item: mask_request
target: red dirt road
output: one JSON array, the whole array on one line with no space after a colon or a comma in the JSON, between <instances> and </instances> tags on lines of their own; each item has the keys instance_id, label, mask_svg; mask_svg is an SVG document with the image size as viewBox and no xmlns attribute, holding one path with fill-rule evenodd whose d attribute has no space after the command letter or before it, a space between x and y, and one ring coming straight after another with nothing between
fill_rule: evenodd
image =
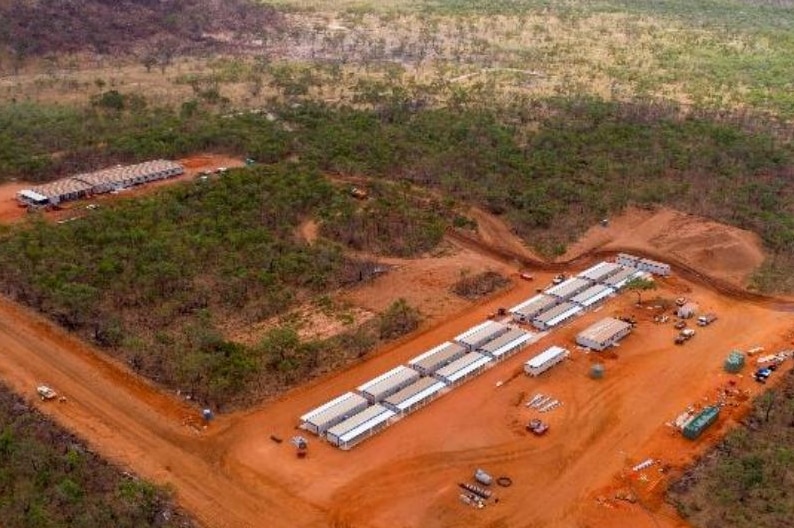
<instances>
[{"instance_id":1,"label":"red dirt road","mask_svg":"<svg viewBox=\"0 0 794 528\"><path fill-rule=\"evenodd\" d=\"M119 365L103 358L90 348L35 315L0 298L0 376L20 394L33 397L36 384L47 383L69 399L66 403L50 402L38 405L42 411L88 440L90 445L104 456L160 484L171 484L177 491L178 500L204 525L215 527L260 527L323 526L316 511L260 476L254 487L243 486L220 467L219 454L213 447L211 437L188 425L199 422L196 410L159 391ZM220 430L224 425L223 419L212 427ZM282 509L290 512L289 517L282 515Z\"/></svg>"}]
</instances>

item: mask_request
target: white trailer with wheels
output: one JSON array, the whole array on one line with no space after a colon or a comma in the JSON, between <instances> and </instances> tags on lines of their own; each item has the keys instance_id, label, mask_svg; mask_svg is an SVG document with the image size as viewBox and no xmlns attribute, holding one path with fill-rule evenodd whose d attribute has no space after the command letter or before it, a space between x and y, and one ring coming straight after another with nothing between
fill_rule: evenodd
<instances>
[{"instance_id":1,"label":"white trailer with wheels","mask_svg":"<svg viewBox=\"0 0 794 528\"><path fill-rule=\"evenodd\" d=\"M525 373L531 376L537 376L564 360L570 355L568 350L558 346L553 346L527 361L524 366Z\"/></svg>"}]
</instances>

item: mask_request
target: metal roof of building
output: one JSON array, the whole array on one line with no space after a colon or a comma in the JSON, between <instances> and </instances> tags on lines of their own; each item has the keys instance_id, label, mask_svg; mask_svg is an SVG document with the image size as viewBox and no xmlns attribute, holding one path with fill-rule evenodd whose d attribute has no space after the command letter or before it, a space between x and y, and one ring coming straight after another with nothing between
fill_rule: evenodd
<instances>
[{"instance_id":1,"label":"metal roof of building","mask_svg":"<svg viewBox=\"0 0 794 528\"><path fill-rule=\"evenodd\" d=\"M537 315L534 320L547 324L554 319L563 314L575 309L579 309L576 311L581 311L582 307L567 301L548 309L549 310Z\"/></svg>"},{"instance_id":2,"label":"metal roof of building","mask_svg":"<svg viewBox=\"0 0 794 528\"><path fill-rule=\"evenodd\" d=\"M513 342L524 336L531 337L531 334L521 329L511 328L509 331L486 343L478 348L479 351L492 352L501 348L505 345Z\"/></svg>"},{"instance_id":3,"label":"metal roof of building","mask_svg":"<svg viewBox=\"0 0 794 528\"><path fill-rule=\"evenodd\" d=\"M465 352L465 348L459 344L450 342L446 342L418 356L409 361L409 365L416 366L428 371L434 371L441 365L445 364L450 358Z\"/></svg>"},{"instance_id":4,"label":"metal roof of building","mask_svg":"<svg viewBox=\"0 0 794 528\"><path fill-rule=\"evenodd\" d=\"M609 317L601 320L590 326L578 334L577 339L584 339L598 343L603 343L610 340L614 336L631 328L631 324L621 320Z\"/></svg>"},{"instance_id":5,"label":"metal roof of building","mask_svg":"<svg viewBox=\"0 0 794 528\"><path fill-rule=\"evenodd\" d=\"M578 276L584 278L597 282L615 273L621 269L621 266L615 263L607 262L601 262L579 273Z\"/></svg>"},{"instance_id":6,"label":"metal roof of building","mask_svg":"<svg viewBox=\"0 0 794 528\"><path fill-rule=\"evenodd\" d=\"M395 415L393 411L379 404L375 404L343 421L329 429L325 435L338 438L341 444L355 438L362 433L382 423Z\"/></svg>"},{"instance_id":7,"label":"metal roof of building","mask_svg":"<svg viewBox=\"0 0 794 528\"><path fill-rule=\"evenodd\" d=\"M622 287L623 284L631 278L640 272L636 269L631 267L625 267L621 266L621 269L613 275L601 281L604 285L612 286L618 288Z\"/></svg>"},{"instance_id":8,"label":"metal roof of building","mask_svg":"<svg viewBox=\"0 0 794 528\"><path fill-rule=\"evenodd\" d=\"M411 380L419 379L420 375L416 370L401 365L365 383L356 389L366 396L368 395L377 400L394 392L396 387L400 387Z\"/></svg>"},{"instance_id":9,"label":"metal roof of building","mask_svg":"<svg viewBox=\"0 0 794 528\"><path fill-rule=\"evenodd\" d=\"M558 357L561 355L567 355L570 353L567 349L557 346L552 346L535 356L525 363L525 365L531 368L538 368L544 365L548 361Z\"/></svg>"},{"instance_id":10,"label":"metal roof of building","mask_svg":"<svg viewBox=\"0 0 794 528\"><path fill-rule=\"evenodd\" d=\"M331 421L338 416L346 414L358 406L370 403L362 396L352 392L348 392L330 401L325 404L310 411L301 417L301 421L309 422L321 426Z\"/></svg>"},{"instance_id":11,"label":"metal roof of building","mask_svg":"<svg viewBox=\"0 0 794 528\"><path fill-rule=\"evenodd\" d=\"M454 340L465 345L475 346L485 339L487 339L491 336L495 336L500 335L510 328L506 325L493 321L487 321L476 326L457 336Z\"/></svg>"},{"instance_id":12,"label":"metal roof of building","mask_svg":"<svg viewBox=\"0 0 794 528\"><path fill-rule=\"evenodd\" d=\"M424 377L385 399L384 402L389 404L403 411L409 408L413 405L429 397L445 388L446 384L432 377Z\"/></svg>"},{"instance_id":13,"label":"metal roof of building","mask_svg":"<svg viewBox=\"0 0 794 528\"><path fill-rule=\"evenodd\" d=\"M92 187L90 184L70 178L65 178L45 184L33 187L30 190L49 199L56 198L75 193L88 192Z\"/></svg>"},{"instance_id":14,"label":"metal roof of building","mask_svg":"<svg viewBox=\"0 0 794 528\"><path fill-rule=\"evenodd\" d=\"M119 183L127 182L140 177L144 177L160 173L167 170L178 169L182 169L181 165L175 162L166 160L153 160L133 165L119 166L88 173L76 174L73 178L95 185Z\"/></svg>"},{"instance_id":15,"label":"metal roof of building","mask_svg":"<svg viewBox=\"0 0 794 528\"><path fill-rule=\"evenodd\" d=\"M451 383L475 371L491 361L492 358L476 352L470 352L446 366L438 370L436 374Z\"/></svg>"},{"instance_id":16,"label":"metal roof of building","mask_svg":"<svg viewBox=\"0 0 794 528\"><path fill-rule=\"evenodd\" d=\"M591 282L586 279L579 277L573 277L557 285L545 290L545 293L564 299L571 296L592 284Z\"/></svg>"},{"instance_id":17,"label":"metal roof of building","mask_svg":"<svg viewBox=\"0 0 794 528\"><path fill-rule=\"evenodd\" d=\"M509 313L513 313L528 317L532 317L541 312L558 303L559 301L556 297L540 294L515 306L509 310Z\"/></svg>"},{"instance_id":18,"label":"metal roof of building","mask_svg":"<svg viewBox=\"0 0 794 528\"><path fill-rule=\"evenodd\" d=\"M570 301L581 305L585 307L591 306L606 297L615 293L615 290L610 287L601 284L597 284L587 289L571 298Z\"/></svg>"}]
</instances>

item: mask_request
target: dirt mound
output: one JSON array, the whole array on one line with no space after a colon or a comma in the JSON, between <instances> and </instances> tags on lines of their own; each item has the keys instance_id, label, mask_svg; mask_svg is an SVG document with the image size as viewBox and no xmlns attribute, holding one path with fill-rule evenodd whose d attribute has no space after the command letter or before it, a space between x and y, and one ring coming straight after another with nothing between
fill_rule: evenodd
<instances>
[{"instance_id":1,"label":"dirt mound","mask_svg":"<svg viewBox=\"0 0 794 528\"><path fill-rule=\"evenodd\" d=\"M700 217L665 208L652 210L629 208L620 215L610 219L607 226L594 226L561 257L562 261L570 260L593 250L607 250L627 247L661 255L668 255L688 265L703 270L709 275L745 287L752 273L763 263L765 255L760 238L751 232Z\"/></svg>"}]
</instances>

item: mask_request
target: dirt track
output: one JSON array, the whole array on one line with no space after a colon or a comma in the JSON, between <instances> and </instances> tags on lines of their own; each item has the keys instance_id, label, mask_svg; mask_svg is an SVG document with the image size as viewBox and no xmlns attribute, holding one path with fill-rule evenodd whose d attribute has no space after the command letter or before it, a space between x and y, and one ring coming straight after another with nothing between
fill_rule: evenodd
<instances>
[{"instance_id":1,"label":"dirt track","mask_svg":"<svg viewBox=\"0 0 794 528\"><path fill-rule=\"evenodd\" d=\"M576 351L572 359L536 381L517 374L528 356L551 344L567 344L580 329L601 316L634 311L633 296L623 295L598 312L591 312L399 423L346 454L312 438L309 460L297 461L290 446L269 441L270 434L290 438L299 414L481 321L497 306L508 306L534 294L555 271L577 269L621 249L602 250L563 264L547 264L451 231L451 240L496 260L540 269L535 282L518 282L513 289L483 303L447 317L445 321L384 350L366 362L301 387L260 408L219 418L207 431L200 429L197 410L147 383L33 313L0 300L0 375L19 393L31 397L36 383L50 383L70 401L36 405L83 438L102 455L156 482L173 485L179 501L207 527L389 526L433 527L485 525L502 526L580 526L634 528L682 525L668 508L654 503L651 516L635 505L597 506L595 500L615 486L615 478L628 464L653 455L672 465L684 464L718 437L716 429L695 445L667 432L662 423L727 380L720 363L727 349L762 344L771 348L791 342L793 302L748 293L721 279L707 277L685 263L672 262L678 276L662 282L660 295L674 296L683 291L721 314L719 323L682 349L670 347L670 330L653 324L643 310L636 312L641 326L607 362L608 378L596 384L585 377L592 358ZM460 505L455 486L479 466L514 478L514 486L500 493L501 503L480 512ZM531 437L521 428L531 414L517 401L538 392L550 393L564 401L564 406L548 416L553 432L542 440ZM756 393L760 388L742 378L739 386ZM727 411L720 430L733 423ZM640 252L670 262L659 255Z\"/></svg>"},{"instance_id":2,"label":"dirt track","mask_svg":"<svg viewBox=\"0 0 794 528\"><path fill-rule=\"evenodd\" d=\"M45 383L54 387L69 400L65 403L50 402L39 406L43 411L83 437L104 456L161 484L170 483L178 492L179 499L205 526L232 527L257 526L292 527L296 522L308 526L318 523L316 514L301 501L300 507L290 506L298 501L277 487L271 487L265 479L260 479L255 488L248 488L230 479L218 466L218 454L212 447L209 435L197 433L196 425L200 426L196 410L161 392L117 364L98 356L95 351L35 315L0 298L0 375L19 393L30 399L37 384ZM279 514L280 507L295 512L289 520ZM226 425L222 419L214 428L221 429Z\"/></svg>"}]
</instances>

